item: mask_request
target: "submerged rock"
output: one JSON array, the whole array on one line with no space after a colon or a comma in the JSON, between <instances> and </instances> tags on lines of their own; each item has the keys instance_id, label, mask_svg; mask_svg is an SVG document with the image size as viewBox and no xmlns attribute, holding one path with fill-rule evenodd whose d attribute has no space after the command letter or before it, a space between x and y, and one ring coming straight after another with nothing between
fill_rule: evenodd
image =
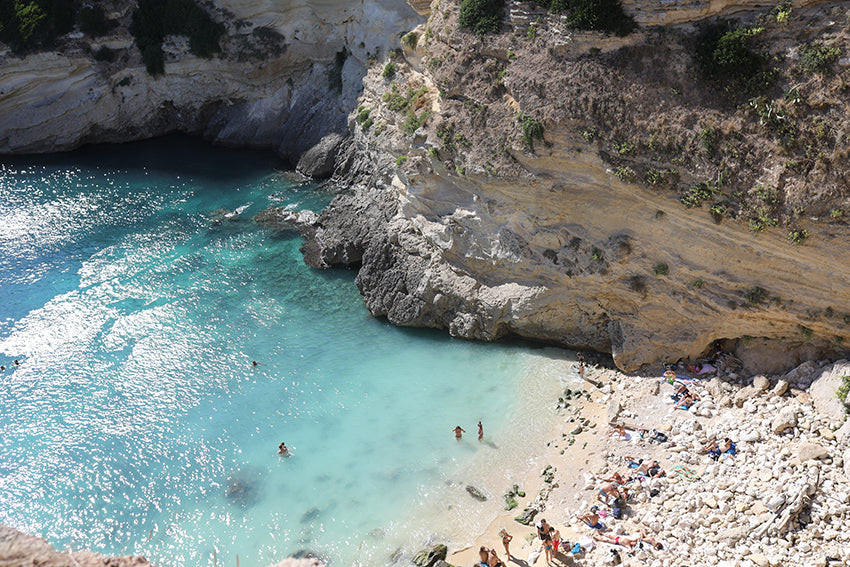
<instances>
[{"instance_id":1,"label":"submerged rock","mask_svg":"<svg viewBox=\"0 0 850 567\"><path fill-rule=\"evenodd\" d=\"M417 553L413 561L414 564L420 567L436 567L437 563L446 559L447 555L447 546L442 544L438 544L429 549L423 550Z\"/></svg>"},{"instance_id":2,"label":"submerged rock","mask_svg":"<svg viewBox=\"0 0 850 567\"><path fill-rule=\"evenodd\" d=\"M466 490L471 496L477 500L482 501L486 501L487 497L478 489L471 485L467 485Z\"/></svg>"}]
</instances>

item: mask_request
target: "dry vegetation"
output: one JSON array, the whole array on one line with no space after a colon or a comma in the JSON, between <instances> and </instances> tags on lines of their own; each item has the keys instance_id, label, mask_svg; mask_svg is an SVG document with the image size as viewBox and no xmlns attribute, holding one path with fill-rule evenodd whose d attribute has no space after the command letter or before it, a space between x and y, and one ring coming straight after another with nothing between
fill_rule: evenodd
<instances>
[{"instance_id":1,"label":"dry vegetation","mask_svg":"<svg viewBox=\"0 0 850 567\"><path fill-rule=\"evenodd\" d=\"M427 135L431 158L440 160L459 174L514 176L531 175L523 166L533 156L546 157L553 149L547 140L571 140L575 147L598 151L621 179L653 190L675 192L686 207L701 207L719 222L725 217L738 218L756 232L775 225L790 225L789 243L802 243L808 233L792 229L799 218L842 223L850 212L847 175L850 104L850 66L842 59L850 56L850 9L843 3L820 4L803 11L782 3L739 22L703 22L697 27L642 29L622 39L596 32L568 30L562 17L541 11L507 20L500 34L481 37L457 26L458 4L445 1L435 9L421 37L416 37L415 67L401 61L387 89L416 92L423 84L421 72L435 84L441 112L426 116L417 126L416 136Z\"/></svg>"}]
</instances>

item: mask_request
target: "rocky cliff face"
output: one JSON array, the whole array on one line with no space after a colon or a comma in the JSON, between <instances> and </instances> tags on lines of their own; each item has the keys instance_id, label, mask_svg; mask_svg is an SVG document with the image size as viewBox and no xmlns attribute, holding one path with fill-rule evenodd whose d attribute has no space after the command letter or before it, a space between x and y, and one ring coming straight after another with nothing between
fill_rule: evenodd
<instances>
[{"instance_id":1,"label":"rocky cliff face","mask_svg":"<svg viewBox=\"0 0 850 567\"><path fill-rule=\"evenodd\" d=\"M119 142L148 138L176 131L200 134L219 143L278 149L283 156L295 158L329 132L345 132L346 116L358 95L369 57L384 56L388 46L422 19L401 0L370 0L363 2L332 2L318 0L274 3L239 0L219 0L207 6L214 19L226 25L221 55L207 60L190 54L185 37L167 38L165 74L155 78L147 73L128 29L135 1L113 0L108 16L120 24L106 36L90 39L77 32L61 39L58 50L19 57L0 47L0 153L45 152L64 150L95 142ZM112 50L113 61L96 60L94 55L104 45Z\"/></svg>"},{"instance_id":2,"label":"rocky cliff face","mask_svg":"<svg viewBox=\"0 0 850 567\"><path fill-rule=\"evenodd\" d=\"M355 154L389 174L335 200L306 250L311 265L361 264L357 280L369 310L397 324L444 328L457 337L488 340L515 335L612 353L619 367L631 371L644 364L701 355L715 339L726 339L745 361L768 371L790 366L801 360L841 352L850 332L847 226L843 217L848 198L842 143L848 98L841 84L850 77L840 62L827 74L809 75L799 70L801 44L821 40L847 56L846 6L821 2L808 11L796 3L789 22L758 11L763 2L709 3L693 14L741 14L765 27L765 49L774 56L778 80L761 98L736 104L698 76L693 66L691 27L644 30L623 39L565 29L560 18L528 4L510 3L509 31L480 40L456 27L457 3L443 1L395 63L395 76L378 67L368 73L358 111L351 118ZM807 139L806 123L829 120L827 140L812 133L811 142L793 144L772 129L759 104L783 111L787 92L798 93L807 107L783 112L788 124L798 115L797 139ZM649 2L630 5L638 20L657 21ZM705 207L687 199L702 182L708 187ZM709 128L718 148L708 153L703 142ZM677 21L677 12L671 8L666 21ZM796 160L811 160L800 170Z\"/></svg>"}]
</instances>

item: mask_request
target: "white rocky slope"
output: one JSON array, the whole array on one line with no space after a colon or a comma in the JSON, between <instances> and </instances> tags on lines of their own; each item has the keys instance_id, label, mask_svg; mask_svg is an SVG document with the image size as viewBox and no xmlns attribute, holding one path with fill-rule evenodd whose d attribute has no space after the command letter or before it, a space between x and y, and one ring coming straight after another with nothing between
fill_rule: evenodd
<instances>
[{"instance_id":1,"label":"white rocky slope","mask_svg":"<svg viewBox=\"0 0 850 567\"><path fill-rule=\"evenodd\" d=\"M834 396L843 376L850 376L850 362L840 361L834 364L807 362L783 376L758 376L746 381L729 376L715 378L693 388L704 397L690 412L669 409L673 405L660 404L673 389L665 383L659 390L659 379L619 379L613 383L624 405L621 418L667 431L671 441L660 446L641 441L636 445L611 441L605 455L608 464L587 481L587 491L574 494L575 512L583 511L598 486L598 480L615 472L628 473L622 455L657 458L668 472L666 477L637 484L627 520L608 522L613 534L635 534L642 523L667 547L662 551L638 550L631 556L623 546L618 548L625 565L760 566L848 564L850 553L850 422L844 422L845 408ZM727 437L737 442L737 455L716 463L697 451L710 440ZM589 553L594 562L609 562L612 546L604 544ZM692 482L669 472L677 464L692 470L699 479Z\"/></svg>"}]
</instances>

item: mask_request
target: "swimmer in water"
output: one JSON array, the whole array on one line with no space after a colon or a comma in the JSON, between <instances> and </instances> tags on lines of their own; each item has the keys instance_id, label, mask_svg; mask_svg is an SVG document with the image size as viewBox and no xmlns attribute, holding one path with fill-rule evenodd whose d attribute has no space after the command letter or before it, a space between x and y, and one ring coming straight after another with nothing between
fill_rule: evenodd
<instances>
[{"instance_id":1,"label":"swimmer in water","mask_svg":"<svg viewBox=\"0 0 850 567\"><path fill-rule=\"evenodd\" d=\"M478 440L481 441L483 440L483 435L484 435L482 422L480 420L477 425L478 427Z\"/></svg>"},{"instance_id":2,"label":"swimmer in water","mask_svg":"<svg viewBox=\"0 0 850 567\"><path fill-rule=\"evenodd\" d=\"M279 449L278 454L282 456L288 456L290 455L289 450L286 446L284 442L283 442L279 445Z\"/></svg>"},{"instance_id":3,"label":"swimmer in water","mask_svg":"<svg viewBox=\"0 0 850 567\"><path fill-rule=\"evenodd\" d=\"M455 434L457 440L461 440L462 436L462 433L465 433L465 429L464 431L459 425L457 427L452 430Z\"/></svg>"}]
</instances>

